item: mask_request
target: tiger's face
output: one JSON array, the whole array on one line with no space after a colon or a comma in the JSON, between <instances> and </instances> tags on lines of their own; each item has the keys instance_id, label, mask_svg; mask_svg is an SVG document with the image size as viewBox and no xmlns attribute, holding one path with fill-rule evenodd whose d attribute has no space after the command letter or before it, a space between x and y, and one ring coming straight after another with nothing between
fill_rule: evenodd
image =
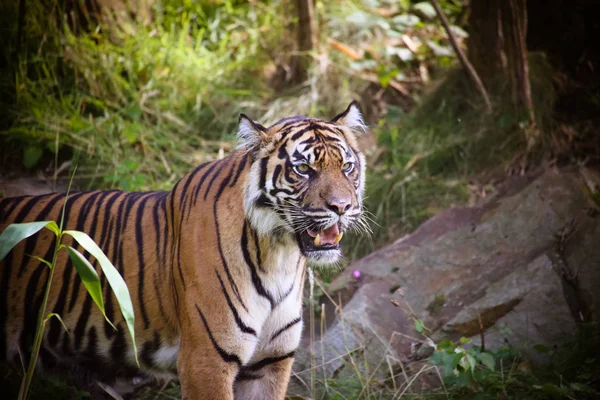
<instances>
[{"instance_id":1,"label":"tiger's face","mask_svg":"<svg viewBox=\"0 0 600 400\"><path fill-rule=\"evenodd\" d=\"M272 235L297 244L304 255L317 264L329 264L337 262L341 255L339 244L345 232L351 229L367 229L363 217L362 203L365 180L365 159L357 148L355 134L366 129L357 104L353 102L344 112L330 121L299 117L286 118L267 128L241 115L239 135L248 149L254 156L245 193L244 204L252 225L261 235Z\"/></svg>"}]
</instances>

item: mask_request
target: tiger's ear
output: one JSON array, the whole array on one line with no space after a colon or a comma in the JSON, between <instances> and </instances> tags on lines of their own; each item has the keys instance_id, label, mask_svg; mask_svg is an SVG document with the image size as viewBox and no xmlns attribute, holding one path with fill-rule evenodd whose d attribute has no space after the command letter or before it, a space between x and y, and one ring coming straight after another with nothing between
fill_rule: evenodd
<instances>
[{"instance_id":1,"label":"tiger's ear","mask_svg":"<svg viewBox=\"0 0 600 400\"><path fill-rule=\"evenodd\" d=\"M346 110L332 119L332 122L341 125L345 126L349 128L355 132L363 133L367 131L367 127L365 123L357 101L353 100L349 105Z\"/></svg>"},{"instance_id":2,"label":"tiger's ear","mask_svg":"<svg viewBox=\"0 0 600 400\"><path fill-rule=\"evenodd\" d=\"M269 137L267 134L267 129L257 122L254 121L244 114L240 114L238 125L238 129L237 136L239 140L239 147L246 147L249 151L255 152L268 142Z\"/></svg>"}]
</instances>

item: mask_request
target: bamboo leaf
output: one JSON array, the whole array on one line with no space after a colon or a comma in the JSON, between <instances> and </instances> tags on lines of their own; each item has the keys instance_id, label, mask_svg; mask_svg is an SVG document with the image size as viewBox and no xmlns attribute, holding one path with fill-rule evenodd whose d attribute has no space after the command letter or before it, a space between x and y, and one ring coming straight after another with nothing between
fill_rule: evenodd
<instances>
[{"instance_id":1,"label":"bamboo leaf","mask_svg":"<svg viewBox=\"0 0 600 400\"><path fill-rule=\"evenodd\" d=\"M48 225L52 224L57 225L52 221L36 221L38 222L33 222L13 224L9 225L2 233L0 236L0 261L5 258L8 253L21 241L35 234Z\"/></svg>"},{"instance_id":2,"label":"bamboo leaf","mask_svg":"<svg viewBox=\"0 0 600 400\"><path fill-rule=\"evenodd\" d=\"M60 316L59 314L53 313L49 313L46 317L44 322L46 322L50 320L53 317L57 318L67 333L69 332L64 322Z\"/></svg>"},{"instance_id":3,"label":"bamboo leaf","mask_svg":"<svg viewBox=\"0 0 600 400\"><path fill-rule=\"evenodd\" d=\"M98 306L107 322L116 329L106 315L105 310L99 276L92 265L89 262L82 254L71 246L67 246L68 253L82 281L88 292L96 304Z\"/></svg>"},{"instance_id":4,"label":"bamboo leaf","mask_svg":"<svg viewBox=\"0 0 600 400\"><path fill-rule=\"evenodd\" d=\"M127 285L119 273L97 244L85 233L77 231L69 230L63 232L71 236L98 261L106 277L109 284L116 296L122 314L126 323L132 340L132 344L136 361L139 365L136 342L135 344L135 323L133 306Z\"/></svg>"},{"instance_id":5,"label":"bamboo leaf","mask_svg":"<svg viewBox=\"0 0 600 400\"><path fill-rule=\"evenodd\" d=\"M34 259L44 264L50 268L52 268L52 264L49 261L45 260L38 256L27 254L29 257Z\"/></svg>"}]
</instances>

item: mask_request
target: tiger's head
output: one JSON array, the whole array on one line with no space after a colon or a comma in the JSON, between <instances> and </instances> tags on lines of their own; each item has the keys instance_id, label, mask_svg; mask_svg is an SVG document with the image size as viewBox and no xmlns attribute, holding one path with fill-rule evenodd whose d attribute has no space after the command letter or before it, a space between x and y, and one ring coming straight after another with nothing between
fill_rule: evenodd
<instances>
[{"instance_id":1,"label":"tiger's head","mask_svg":"<svg viewBox=\"0 0 600 400\"><path fill-rule=\"evenodd\" d=\"M362 203L365 183L365 159L357 148L356 134L367 130L357 103L352 102L345 111L329 121L298 116L283 119L266 128L242 114L240 118L238 136L253 159L244 193L244 207L251 224L261 235L269 235L298 245L302 253L310 260L319 264L329 264L337 262L341 255L339 243L344 233L350 229L367 229L363 217Z\"/></svg>"}]
</instances>

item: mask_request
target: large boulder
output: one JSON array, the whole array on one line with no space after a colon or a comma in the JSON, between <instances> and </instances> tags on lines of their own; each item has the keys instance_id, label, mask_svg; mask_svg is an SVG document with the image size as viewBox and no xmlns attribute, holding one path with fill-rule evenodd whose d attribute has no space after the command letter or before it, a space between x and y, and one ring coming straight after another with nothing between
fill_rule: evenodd
<instances>
[{"instance_id":1,"label":"large boulder","mask_svg":"<svg viewBox=\"0 0 600 400\"><path fill-rule=\"evenodd\" d=\"M391 370L408 369L417 359L427 357L422 337L416 330L410 315L420 318L431 332L432 339L470 337L476 342L484 335L487 348L498 348L507 342L537 363L545 360L531 348L539 343L551 347L572 339L580 322L600 319L600 294L597 289L600 278L600 228L597 205L592 201L579 169L548 171L527 177L513 178L499 187L497 193L474 207L448 209L425 223L412 234L389 245L350 265L331 285L329 296L345 305L341 308L329 301L324 314L335 316L321 336L310 343L308 332L303 339L307 341L297 355L291 393L304 393L311 378L332 378L357 361L351 357L360 353L362 366L368 366L369 376L385 378ZM360 271L360 279L353 275L356 270Z\"/></svg>"}]
</instances>

